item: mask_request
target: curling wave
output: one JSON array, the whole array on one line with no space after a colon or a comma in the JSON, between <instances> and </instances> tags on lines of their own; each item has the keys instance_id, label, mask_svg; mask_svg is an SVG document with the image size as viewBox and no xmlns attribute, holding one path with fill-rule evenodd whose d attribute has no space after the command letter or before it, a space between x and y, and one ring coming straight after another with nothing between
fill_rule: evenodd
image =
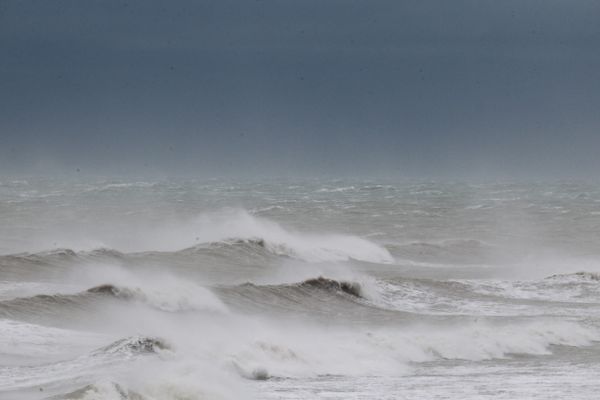
<instances>
[{"instance_id":1,"label":"curling wave","mask_svg":"<svg viewBox=\"0 0 600 400\"><path fill-rule=\"evenodd\" d=\"M120 247L121 242L114 243L108 238L98 241L108 245L100 250L84 251L80 252L68 249L62 249L30 254L20 254L9 256L0 256L0 268L11 263L10 256L17 262L51 264L85 260L118 259L132 255L166 253L171 255L210 252L221 249L226 253L232 248L239 250L264 254L264 251L275 255L295 258L309 262L323 262L357 260L374 263L391 263L395 260L387 249L366 239L357 236L338 234L307 233L288 230L272 221L254 216L244 210L228 210L205 214L185 223L131 233L129 242L135 243L125 248Z\"/></svg>"},{"instance_id":2,"label":"curling wave","mask_svg":"<svg viewBox=\"0 0 600 400\"><path fill-rule=\"evenodd\" d=\"M102 300L115 301L137 302L158 310L170 312L185 311L200 311L223 312L227 311L223 303L206 288L195 285L181 286L174 290L162 290L125 287L108 284L103 284L75 294L59 294L49 295L43 294L30 297L18 298L0 302L0 317L18 319L23 317L61 315L67 315L71 312L88 312L102 306Z\"/></svg>"}]
</instances>

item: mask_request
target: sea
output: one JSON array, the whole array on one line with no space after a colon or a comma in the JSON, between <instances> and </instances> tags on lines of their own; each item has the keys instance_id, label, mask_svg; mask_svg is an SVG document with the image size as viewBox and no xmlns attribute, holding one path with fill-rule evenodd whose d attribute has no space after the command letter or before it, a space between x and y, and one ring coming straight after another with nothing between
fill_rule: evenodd
<instances>
[{"instance_id":1,"label":"sea","mask_svg":"<svg viewBox=\"0 0 600 400\"><path fill-rule=\"evenodd\" d=\"M0 400L40 399L123 400L269 399L600 399L600 184L574 181L536 182L493 181L481 183L369 179L266 179L142 180L144 179L71 178L0 179Z\"/></svg>"}]
</instances>

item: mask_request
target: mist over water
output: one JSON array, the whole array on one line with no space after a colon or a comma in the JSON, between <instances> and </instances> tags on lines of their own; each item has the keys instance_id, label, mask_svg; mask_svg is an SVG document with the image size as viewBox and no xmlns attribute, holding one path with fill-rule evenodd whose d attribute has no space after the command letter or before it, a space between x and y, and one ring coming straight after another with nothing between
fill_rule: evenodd
<instances>
[{"instance_id":1,"label":"mist over water","mask_svg":"<svg viewBox=\"0 0 600 400\"><path fill-rule=\"evenodd\" d=\"M597 245L600 238L600 185L581 183L497 183L483 184L347 180L211 181L133 181L117 180L61 181L48 179L8 180L0 184L0 395L12 399L295 399L303 398L368 399L595 398L594 378L600 371L600 256Z\"/></svg>"}]
</instances>

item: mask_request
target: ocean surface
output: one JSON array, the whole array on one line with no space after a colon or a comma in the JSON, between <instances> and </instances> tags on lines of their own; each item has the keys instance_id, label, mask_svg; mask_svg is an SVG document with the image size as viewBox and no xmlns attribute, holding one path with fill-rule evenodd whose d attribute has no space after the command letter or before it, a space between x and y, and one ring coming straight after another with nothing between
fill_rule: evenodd
<instances>
[{"instance_id":1,"label":"ocean surface","mask_svg":"<svg viewBox=\"0 0 600 400\"><path fill-rule=\"evenodd\" d=\"M341 180L280 180L245 182L219 180L162 182L111 180L77 181L0 179L0 399L130 399L134 400L257 399L599 399L600 368L600 185L577 182L483 184Z\"/></svg>"}]
</instances>

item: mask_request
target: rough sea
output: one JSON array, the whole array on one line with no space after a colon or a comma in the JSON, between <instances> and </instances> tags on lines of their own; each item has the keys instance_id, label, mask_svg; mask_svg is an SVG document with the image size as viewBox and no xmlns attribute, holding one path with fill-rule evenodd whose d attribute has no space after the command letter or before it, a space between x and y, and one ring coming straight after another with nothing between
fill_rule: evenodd
<instances>
[{"instance_id":1,"label":"rough sea","mask_svg":"<svg viewBox=\"0 0 600 400\"><path fill-rule=\"evenodd\" d=\"M600 380L600 185L579 182L474 184L406 181L400 182L354 180L168 181L0 179L0 400L40 399L181 400L213 399L599 399Z\"/></svg>"}]
</instances>

